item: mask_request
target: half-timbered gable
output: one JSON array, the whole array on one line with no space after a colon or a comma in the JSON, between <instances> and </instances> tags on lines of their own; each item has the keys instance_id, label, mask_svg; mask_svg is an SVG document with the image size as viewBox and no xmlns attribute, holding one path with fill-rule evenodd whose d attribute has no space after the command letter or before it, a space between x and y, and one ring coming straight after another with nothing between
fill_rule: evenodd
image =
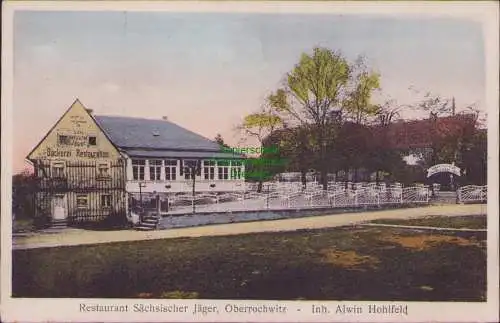
<instances>
[{"instance_id":1,"label":"half-timbered gable","mask_svg":"<svg viewBox=\"0 0 500 323\"><path fill-rule=\"evenodd\" d=\"M126 210L125 177L125 164L122 155L95 121L89 112L80 101L76 100L28 156L28 160L32 162L37 180L38 190L36 195L37 215L62 221L77 222L102 220L110 215L116 215L123 214Z\"/></svg>"}]
</instances>

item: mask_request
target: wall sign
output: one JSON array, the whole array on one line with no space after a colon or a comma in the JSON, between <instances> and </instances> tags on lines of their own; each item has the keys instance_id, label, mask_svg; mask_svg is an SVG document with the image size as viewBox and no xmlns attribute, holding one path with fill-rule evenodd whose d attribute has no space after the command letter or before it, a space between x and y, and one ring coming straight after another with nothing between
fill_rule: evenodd
<instances>
[{"instance_id":1,"label":"wall sign","mask_svg":"<svg viewBox=\"0 0 500 323\"><path fill-rule=\"evenodd\" d=\"M427 177L429 177L435 174L445 172L451 173L458 176L461 176L461 172L460 168L454 165L450 164L439 164L431 167L427 170Z\"/></svg>"},{"instance_id":2,"label":"wall sign","mask_svg":"<svg viewBox=\"0 0 500 323\"><path fill-rule=\"evenodd\" d=\"M105 158L109 158L110 156L109 152L101 151L102 150L93 151L77 149L73 150L63 149L65 150L59 149L54 149L47 146L46 155L48 157L54 157L75 158L73 157L82 158L88 158L92 159Z\"/></svg>"}]
</instances>

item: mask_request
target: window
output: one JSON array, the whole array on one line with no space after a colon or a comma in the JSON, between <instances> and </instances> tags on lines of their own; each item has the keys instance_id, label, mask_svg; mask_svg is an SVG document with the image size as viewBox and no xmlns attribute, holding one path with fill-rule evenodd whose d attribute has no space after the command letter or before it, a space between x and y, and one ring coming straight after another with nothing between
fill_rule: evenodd
<instances>
[{"instance_id":1,"label":"window","mask_svg":"<svg viewBox=\"0 0 500 323\"><path fill-rule=\"evenodd\" d=\"M215 177L215 161L204 161L204 179L209 180L207 179L213 180Z\"/></svg>"},{"instance_id":2,"label":"window","mask_svg":"<svg viewBox=\"0 0 500 323\"><path fill-rule=\"evenodd\" d=\"M187 180L193 179L193 176L191 176L192 170L190 167L185 167L184 172L184 178Z\"/></svg>"},{"instance_id":3,"label":"window","mask_svg":"<svg viewBox=\"0 0 500 323\"><path fill-rule=\"evenodd\" d=\"M96 146L97 144L97 140L96 136L89 136L88 139L88 144L91 146Z\"/></svg>"},{"instance_id":4,"label":"window","mask_svg":"<svg viewBox=\"0 0 500 323\"><path fill-rule=\"evenodd\" d=\"M64 168L65 164L62 162L57 162L52 164L52 177L55 178L62 178L65 176L64 172Z\"/></svg>"},{"instance_id":5,"label":"window","mask_svg":"<svg viewBox=\"0 0 500 323\"><path fill-rule=\"evenodd\" d=\"M149 162L150 176L150 180L160 180L161 178L161 174L162 160L150 160Z\"/></svg>"},{"instance_id":6,"label":"window","mask_svg":"<svg viewBox=\"0 0 500 323\"><path fill-rule=\"evenodd\" d=\"M111 206L111 195L107 194L108 195L101 195L100 198L100 202L101 208L110 208Z\"/></svg>"},{"instance_id":7,"label":"window","mask_svg":"<svg viewBox=\"0 0 500 323\"><path fill-rule=\"evenodd\" d=\"M132 160L132 164L133 178L135 180L144 180L145 164L145 160Z\"/></svg>"},{"instance_id":8,"label":"window","mask_svg":"<svg viewBox=\"0 0 500 323\"><path fill-rule=\"evenodd\" d=\"M97 177L109 177L110 175L109 168L109 164L107 163L98 163L97 170Z\"/></svg>"},{"instance_id":9,"label":"window","mask_svg":"<svg viewBox=\"0 0 500 323\"><path fill-rule=\"evenodd\" d=\"M76 200L77 208L88 208L88 196L83 194L79 194L78 196L77 194Z\"/></svg>"},{"instance_id":10,"label":"window","mask_svg":"<svg viewBox=\"0 0 500 323\"><path fill-rule=\"evenodd\" d=\"M242 162L240 161L231 161L231 179L242 179Z\"/></svg>"},{"instance_id":11,"label":"window","mask_svg":"<svg viewBox=\"0 0 500 323\"><path fill-rule=\"evenodd\" d=\"M217 162L218 170L218 179L221 180L227 180L229 177L229 161L222 160Z\"/></svg>"},{"instance_id":12,"label":"window","mask_svg":"<svg viewBox=\"0 0 500 323\"><path fill-rule=\"evenodd\" d=\"M165 179L168 180L176 180L176 172L177 160L165 160Z\"/></svg>"},{"instance_id":13,"label":"window","mask_svg":"<svg viewBox=\"0 0 500 323\"><path fill-rule=\"evenodd\" d=\"M193 178L195 175L196 174L192 174L192 166L196 166L197 165L197 161L195 160L183 160L184 172L184 177L186 180L193 179Z\"/></svg>"},{"instance_id":14,"label":"window","mask_svg":"<svg viewBox=\"0 0 500 323\"><path fill-rule=\"evenodd\" d=\"M70 137L66 135L58 135L58 144L63 145L70 145L71 143Z\"/></svg>"}]
</instances>

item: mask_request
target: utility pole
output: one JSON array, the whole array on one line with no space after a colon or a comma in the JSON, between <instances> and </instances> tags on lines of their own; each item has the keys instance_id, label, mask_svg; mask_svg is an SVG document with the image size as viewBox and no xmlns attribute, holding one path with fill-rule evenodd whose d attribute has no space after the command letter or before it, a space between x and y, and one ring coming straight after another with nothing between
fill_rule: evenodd
<instances>
[{"instance_id":1,"label":"utility pole","mask_svg":"<svg viewBox=\"0 0 500 323\"><path fill-rule=\"evenodd\" d=\"M193 209L192 213L195 214L195 200L194 202L195 194L195 182L197 167L195 166L191 166L191 170L192 184L192 200L193 198L192 209Z\"/></svg>"},{"instance_id":2,"label":"utility pole","mask_svg":"<svg viewBox=\"0 0 500 323\"><path fill-rule=\"evenodd\" d=\"M195 199L194 201L195 195L195 191L196 175L201 166L200 167L201 162L198 160L188 160L190 161L185 161L186 165L185 168L186 173L188 170L190 173L191 178L192 182L192 213L195 214Z\"/></svg>"},{"instance_id":3,"label":"utility pole","mask_svg":"<svg viewBox=\"0 0 500 323\"><path fill-rule=\"evenodd\" d=\"M142 192L142 188L145 188L147 184L139 182L139 186L140 202L139 211L140 209L140 219L142 223L143 217L143 209Z\"/></svg>"}]
</instances>

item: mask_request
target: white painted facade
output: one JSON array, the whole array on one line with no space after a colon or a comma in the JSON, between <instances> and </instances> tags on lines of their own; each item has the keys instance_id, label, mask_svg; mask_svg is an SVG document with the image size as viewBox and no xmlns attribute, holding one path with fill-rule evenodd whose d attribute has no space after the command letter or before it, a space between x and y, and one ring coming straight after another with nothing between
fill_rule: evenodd
<instances>
[{"instance_id":1,"label":"white painted facade","mask_svg":"<svg viewBox=\"0 0 500 323\"><path fill-rule=\"evenodd\" d=\"M126 162L126 191L130 193L192 193L193 180L189 173L183 170L181 175L181 159L167 158L137 158L125 156ZM195 176L195 192L224 192L245 191L244 166L242 162L229 163L229 165L219 165L216 160L206 160L201 160L201 169ZM203 165L209 161L212 165Z\"/></svg>"}]
</instances>

